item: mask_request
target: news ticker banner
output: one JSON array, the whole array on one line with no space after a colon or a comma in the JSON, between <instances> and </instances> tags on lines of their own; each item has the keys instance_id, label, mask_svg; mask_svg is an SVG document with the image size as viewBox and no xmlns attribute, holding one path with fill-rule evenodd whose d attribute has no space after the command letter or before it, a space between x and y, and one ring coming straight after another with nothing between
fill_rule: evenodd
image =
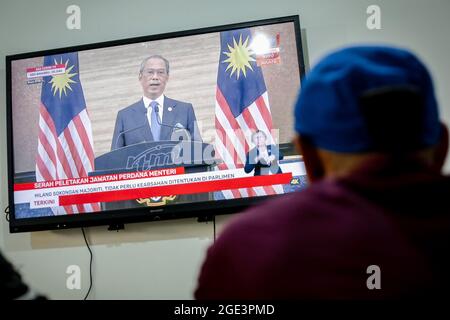
<instances>
[{"instance_id":1,"label":"news ticker banner","mask_svg":"<svg viewBox=\"0 0 450 320\"><path fill-rule=\"evenodd\" d=\"M14 194L15 204L29 203L31 209L42 208L49 208L61 206L100 202L110 202L152 197L202 193L242 188L259 187L282 184L289 184L293 176L304 175L304 167L290 164L284 167L283 173L271 175L255 176L245 173L243 169L225 170L186 174L183 167L113 174L72 179L58 180L30 183L14 184Z\"/></svg>"}]
</instances>

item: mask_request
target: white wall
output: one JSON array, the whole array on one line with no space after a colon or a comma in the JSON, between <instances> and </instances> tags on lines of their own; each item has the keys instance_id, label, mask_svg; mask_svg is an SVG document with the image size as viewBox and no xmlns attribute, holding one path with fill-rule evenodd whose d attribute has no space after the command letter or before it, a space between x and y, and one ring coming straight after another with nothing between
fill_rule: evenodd
<instances>
[{"instance_id":1,"label":"white wall","mask_svg":"<svg viewBox=\"0 0 450 320\"><path fill-rule=\"evenodd\" d=\"M249 0L245 1L181 0L156 1L140 0L127 1L47 0L34 1L18 0L12 1L0 0L0 166L1 210L7 205L5 73L4 55L174 31L289 15L299 14L306 38L306 48L311 66L328 50L347 44L365 42L379 42L395 44L411 48L427 63L433 73L442 117L446 123L450 124L450 65L448 58L450 50L450 1L446 0L281 0L277 1ZM198 224L194 219L127 225L125 230L118 233L106 231L106 227L91 228L88 233L94 252L94 285L91 298L100 299L187 299L191 298L199 267L212 236L212 224ZM88 253L79 230L17 234L12 235L8 233L7 223L1 218L0 248L19 267L27 282L37 289L53 298L66 299L80 299L87 288ZM78 264L82 268L83 286L81 291L70 291L65 288L67 265ZM66 7L72 3L81 6L82 30L70 31L65 28ZM382 11L382 30L369 31L366 27L366 7L371 4L379 4ZM446 159L446 172L450 172L450 160Z\"/></svg>"}]
</instances>

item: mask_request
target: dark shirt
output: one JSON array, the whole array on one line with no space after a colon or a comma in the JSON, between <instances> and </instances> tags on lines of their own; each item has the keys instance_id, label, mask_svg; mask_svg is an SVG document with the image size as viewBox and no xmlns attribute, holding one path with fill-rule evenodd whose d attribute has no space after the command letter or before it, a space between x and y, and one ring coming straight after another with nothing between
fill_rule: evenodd
<instances>
[{"instance_id":1,"label":"dark shirt","mask_svg":"<svg viewBox=\"0 0 450 320\"><path fill-rule=\"evenodd\" d=\"M419 164L399 162L382 159L368 165L346 178L325 180L314 184L302 191L283 196L263 204L235 217L209 249L199 279L195 295L196 299L273 299L280 298L309 299L348 298L371 299L405 297L425 297L449 295L450 210L450 178L424 169ZM368 290L366 282L369 276L366 268L372 264L380 267L381 290Z\"/></svg>"}]
</instances>

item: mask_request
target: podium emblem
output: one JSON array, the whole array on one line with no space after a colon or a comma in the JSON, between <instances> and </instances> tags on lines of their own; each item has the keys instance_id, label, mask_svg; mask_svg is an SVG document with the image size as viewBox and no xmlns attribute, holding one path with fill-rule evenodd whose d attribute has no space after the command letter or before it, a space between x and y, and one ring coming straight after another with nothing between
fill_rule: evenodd
<instances>
[{"instance_id":1,"label":"podium emblem","mask_svg":"<svg viewBox=\"0 0 450 320\"><path fill-rule=\"evenodd\" d=\"M140 204L150 207L163 206L168 204L176 199L176 195L170 195L172 196L155 197L145 198L141 198L135 200Z\"/></svg>"}]
</instances>

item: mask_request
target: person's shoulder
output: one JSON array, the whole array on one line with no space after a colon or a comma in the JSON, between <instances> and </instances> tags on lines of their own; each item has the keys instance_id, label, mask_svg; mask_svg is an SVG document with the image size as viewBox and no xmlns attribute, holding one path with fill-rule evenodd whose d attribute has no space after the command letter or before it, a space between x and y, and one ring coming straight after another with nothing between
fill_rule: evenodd
<instances>
[{"instance_id":1,"label":"person's shoulder","mask_svg":"<svg viewBox=\"0 0 450 320\"><path fill-rule=\"evenodd\" d=\"M139 100L132 104L123 108L118 111L119 114L125 114L131 111L134 111L141 107L142 107L143 102L141 98L140 100Z\"/></svg>"},{"instance_id":2,"label":"person's shoulder","mask_svg":"<svg viewBox=\"0 0 450 320\"><path fill-rule=\"evenodd\" d=\"M303 190L280 196L274 199L267 200L256 206L250 208L244 211L233 218L222 233L225 242L231 241L239 243L256 234L265 235L269 234L283 236L288 236L289 232L296 232L307 231L313 229L317 231L316 235L320 235L322 229L327 227L327 222L336 223L336 229L346 229L350 227L344 224L356 213L351 210L357 201L364 201L360 199L355 199L353 193L343 188L337 181L332 180L315 183ZM311 233L312 237L316 236Z\"/></svg>"},{"instance_id":3,"label":"person's shoulder","mask_svg":"<svg viewBox=\"0 0 450 320\"><path fill-rule=\"evenodd\" d=\"M165 97L165 102L164 103L170 106L178 108L192 108L192 104L188 102L183 101L170 98L166 96Z\"/></svg>"}]
</instances>

